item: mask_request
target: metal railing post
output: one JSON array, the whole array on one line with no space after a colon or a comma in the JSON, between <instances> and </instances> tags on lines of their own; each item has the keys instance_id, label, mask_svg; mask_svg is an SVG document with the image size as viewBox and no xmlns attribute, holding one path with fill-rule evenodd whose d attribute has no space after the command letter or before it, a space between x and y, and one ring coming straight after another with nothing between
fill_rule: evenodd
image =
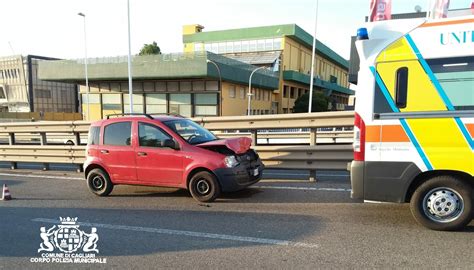
<instances>
[{"instance_id":1,"label":"metal railing post","mask_svg":"<svg viewBox=\"0 0 474 270\"><path fill-rule=\"evenodd\" d=\"M47 139L46 134L45 132L41 132L40 135L40 144L43 146L47 145ZM43 163L43 167L42 170L45 171L49 170L50 168L49 163Z\"/></svg>"},{"instance_id":2,"label":"metal railing post","mask_svg":"<svg viewBox=\"0 0 474 270\"><path fill-rule=\"evenodd\" d=\"M15 133L8 133L9 145L14 145L15 143ZM12 166L10 166L12 170L18 169L17 168L17 162L11 162L10 165Z\"/></svg>"},{"instance_id":3,"label":"metal railing post","mask_svg":"<svg viewBox=\"0 0 474 270\"><path fill-rule=\"evenodd\" d=\"M310 146L314 146L316 145L317 133L317 129L315 128L311 128L310 131Z\"/></svg>"},{"instance_id":4,"label":"metal railing post","mask_svg":"<svg viewBox=\"0 0 474 270\"><path fill-rule=\"evenodd\" d=\"M81 143L80 133L78 132L74 132L74 144L77 146L79 146Z\"/></svg>"},{"instance_id":5,"label":"metal railing post","mask_svg":"<svg viewBox=\"0 0 474 270\"><path fill-rule=\"evenodd\" d=\"M258 145L257 138L258 138L257 134L257 130L255 129L256 130L252 130L251 132L252 146L254 146Z\"/></svg>"}]
</instances>

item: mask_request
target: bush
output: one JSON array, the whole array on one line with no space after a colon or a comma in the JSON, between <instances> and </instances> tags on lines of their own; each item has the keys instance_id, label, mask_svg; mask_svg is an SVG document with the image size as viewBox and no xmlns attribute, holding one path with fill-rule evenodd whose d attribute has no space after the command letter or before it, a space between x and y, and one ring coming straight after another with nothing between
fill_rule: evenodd
<instances>
[{"instance_id":1,"label":"bush","mask_svg":"<svg viewBox=\"0 0 474 270\"><path fill-rule=\"evenodd\" d=\"M318 92L313 92L312 103L312 112L319 112L328 111L329 98L323 94ZM309 100L309 92L308 92L299 97L295 102L295 104L293 108L293 112L296 113L304 113L308 112Z\"/></svg>"}]
</instances>

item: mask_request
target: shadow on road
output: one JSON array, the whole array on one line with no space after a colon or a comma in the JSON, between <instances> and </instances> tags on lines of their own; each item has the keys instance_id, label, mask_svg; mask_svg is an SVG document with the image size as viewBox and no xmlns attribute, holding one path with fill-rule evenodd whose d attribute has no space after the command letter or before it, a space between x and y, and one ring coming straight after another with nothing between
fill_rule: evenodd
<instances>
[{"instance_id":1,"label":"shadow on road","mask_svg":"<svg viewBox=\"0 0 474 270\"><path fill-rule=\"evenodd\" d=\"M316 234L324 229L324 222L315 216L285 214L251 213L220 211L160 210L103 209L49 208L34 208L12 207L10 208L0 208L2 215L0 250L0 257L36 257L41 256L37 252L41 242L40 233L40 227L49 228L57 224L33 219L47 219L59 221L59 217L77 217L79 222L86 222L90 225L81 225L79 229L86 232L91 232L91 227L97 227L97 233L99 237L98 248L100 252L99 256L132 256L168 252L230 248L250 246L281 245L283 241L290 241L290 246L302 239L308 234Z\"/></svg>"},{"instance_id":2,"label":"shadow on road","mask_svg":"<svg viewBox=\"0 0 474 270\"><path fill-rule=\"evenodd\" d=\"M246 203L250 204L257 203L305 203L309 204L314 203L357 203L361 201L351 200L349 192L333 191L296 190L274 189L270 189L259 187L249 187L240 191L229 193L222 193L218 199L212 204L227 203ZM108 196L113 197L135 198L146 197L171 198L184 199L194 201L190 194L187 190L137 186L116 186L113 192Z\"/></svg>"}]
</instances>

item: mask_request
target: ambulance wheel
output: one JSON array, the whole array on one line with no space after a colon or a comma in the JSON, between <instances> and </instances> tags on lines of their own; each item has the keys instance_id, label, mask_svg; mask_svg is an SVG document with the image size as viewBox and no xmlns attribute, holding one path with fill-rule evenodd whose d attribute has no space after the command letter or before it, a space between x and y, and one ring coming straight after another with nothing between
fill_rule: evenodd
<instances>
[{"instance_id":1,"label":"ambulance wheel","mask_svg":"<svg viewBox=\"0 0 474 270\"><path fill-rule=\"evenodd\" d=\"M434 230L445 231L458 230L463 228L472 220L473 214L473 188L458 178L451 176L438 176L430 179L419 186L415 191L410 202L410 208L413 215L417 222L426 227Z\"/></svg>"},{"instance_id":2,"label":"ambulance wheel","mask_svg":"<svg viewBox=\"0 0 474 270\"><path fill-rule=\"evenodd\" d=\"M95 195L102 196L106 196L110 194L113 188L113 185L108 174L101 169L97 168L90 171L87 176L87 182L89 190L93 192Z\"/></svg>"}]
</instances>

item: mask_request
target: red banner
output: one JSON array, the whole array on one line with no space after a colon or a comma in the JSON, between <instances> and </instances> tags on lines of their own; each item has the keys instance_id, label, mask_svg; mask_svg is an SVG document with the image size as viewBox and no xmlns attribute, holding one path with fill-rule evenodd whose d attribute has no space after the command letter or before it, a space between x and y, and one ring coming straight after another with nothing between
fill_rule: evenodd
<instances>
[{"instance_id":1,"label":"red banner","mask_svg":"<svg viewBox=\"0 0 474 270\"><path fill-rule=\"evenodd\" d=\"M473 0L471 4L471 11L473 15L474 13L474 0Z\"/></svg>"},{"instance_id":2,"label":"red banner","mask_svg":"<svg viewBox=\"0 0 474 270\"><path fill-rule=\"evenodd\" d=\"M371 0L370 5L370 14L369 21L375 21L390 20L391 18L391 0Z\"/></svg>"},{"instance_id":3,"label":"red banner","mask_svg":"<svg viewBox=\"0 0 474 270\"><path fill-rule=\"evenodd\" d=\"M430 9L430 18L435 19L443 18L447 18L450 1L451 0L434 0Z\"/></svg>"}]
</instances>

